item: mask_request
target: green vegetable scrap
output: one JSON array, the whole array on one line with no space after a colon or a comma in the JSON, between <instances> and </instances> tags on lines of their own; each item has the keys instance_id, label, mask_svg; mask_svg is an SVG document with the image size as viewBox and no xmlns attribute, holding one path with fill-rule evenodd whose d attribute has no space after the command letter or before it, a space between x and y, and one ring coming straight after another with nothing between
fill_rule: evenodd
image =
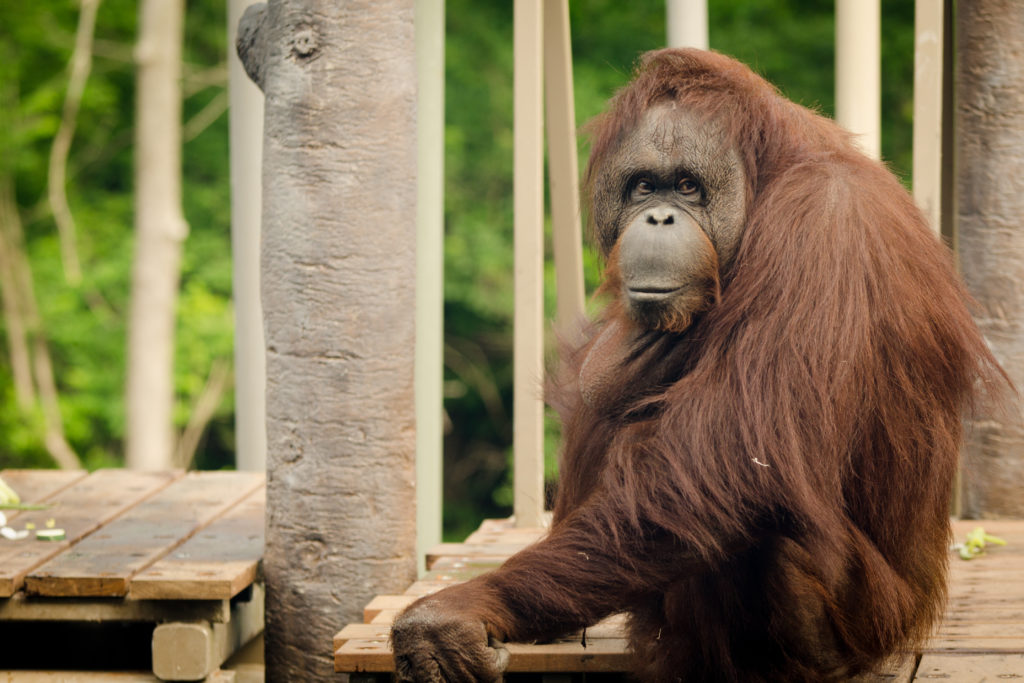
<instances>
[{"instance_id":1,"label":"green vegetable scrap","mask_svg":"<svg viewBox=\"0 0 1024 683\"><path fill-rule=\"evenodd\" d=\"M18 505L21 501L19 495L0 477L0 504L9 505Z\"/></svg>"},{"instance_id":2,"label":"green vegetable scrap","mask_svg":"<svg viewBox=\"0 0 1024 683\"><path fill-rule=\"evenodd\" d=\"M982 527L977 527L967 534L965 543L954 546L958 550L960 557L964 560L970 560L984 553L987 545L994 545L1003 546L1007 545L1006 541L998 537L986 534Z\"/></svg>"},{"instance_id":3,"label":"green vegetable scrap","mask_svg":"<svg viewBox=\"0 0 1024 683\"><path fill-rule=\"evenodd\" d=\"M44 541L61 541L65 540L66 536L65 530L61 528L48 528L50 529L38 530L36 533L36 539Z\"/></svg>"}]
</instances>

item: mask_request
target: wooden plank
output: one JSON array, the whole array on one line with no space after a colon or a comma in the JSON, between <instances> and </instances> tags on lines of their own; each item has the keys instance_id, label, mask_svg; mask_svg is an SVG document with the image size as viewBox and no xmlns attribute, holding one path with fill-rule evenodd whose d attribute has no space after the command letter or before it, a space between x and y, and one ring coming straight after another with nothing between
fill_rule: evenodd
<instances>
[{"instance_id":1,"label":"wooden plank","mask_svg":"<svg viewBox=\"0 0 1024 683\"><path fill-rule=\"evenodd\" d=\"M486 521L478 530L473 532L465 539L464 543L471 544L513 543L524 546L537 541L548 531L544 528L527 527L519 528L506 528L496 525L488 525Z\"/></svg>"},{"instance_id":2,"label":"wooden plank","mask_svg":"<svg viewBox=\"0 0 1024 683\"><path fill-rule=\"evenodd\" d=\"M390 626L386 624L348 624L342 630L335 634L332 640L335 652L342 645L349 640L355 639L364 640L377 640L386 642L390 634Z\"/></svg>"},{"instance_id":3,"label":"wooden plank","mask_svg":"<svg viewBox=\"0 0 1024 683\"><path fill-rule=\"evenodd\" d=\"M136 599L229 599L254 582L264 546L264 533L265 487L262 486L219 518L169 554L133 578L129 586L129 598Z\"/></svg>"},{"instance_id":4,"label":"wooden plank","mask_svg":"<svg viewBox=\"0 0 1024 683\"><path fill-rule=\"evenodd\" d=\"M979 655L926 654L922 657L914 681L941 679L955 681L959 683L979 683L1003 679L1024 679L1024 655L1001 655L997 654Z\"/></svg>"},{"instance_id":5,"label":"wooden plank","mask_svg":"<svg viewBox=\"0 0 1024 683\"><path fill-rule=\"evenodd\" d=\"M431 569L425 574L427 576L437 573L464 576L469 578L501 566L509 557L504 555L481 555L477 556L460 556L440 557L431 563Z\"/></svg>"},{"instance_id":6,"label":"wooden plank","mask_svg":"<svg viewBox=\"0 0 1024 683\"><path fill-rule=\"evenodd\" d=\"M165 487L184 473L180 472L145 472L114 469L97 471L55 494L47 500L53 506L45 510L27 511L18 517L18 527L31 523L41 530L46 527L47 520L53 519L56 526L65 530L66 539L58 542L43 542L31 538L15 541L0 538L0 597L9 597L23 585L26 575L103 525Z\"/></svg>"},{"instance_id":7,"label":"wooden plank","mask_svg":"<svg viewBox=\"0 0 1024 683\"><path fill-rule=\"evenodd\" d=\"M552 643L536 644L508 643L506 647L510 656L507 672L584 672L623 672L632 670L631 656L628 650L628 642L624 639L588 639L585 649L580 642L557 641Z\"/></svg>"},{"instance_id":8,"label":"wooden plank","mask_svg":"<svg viewBox=\"0 0 1024 683\"><path fill-rule=\"evenodd\" d=\"M390 634L390 621L382 623L373 623L351 624L347 625L333 637L333 645L335 652L348 640L375 641L386 644ZM601 640L613 640L624 641L626 616L618 613L586 629L586 639L589 646L592 641ZM554 642L573 643L582 643L582 631L578 631ZM376 617L388 610L374 612Z\"/></svg>"},{"instance_id":9,"label":"wooden plank","mask_svg":"<svg viewBox=\"0 0 1024 683\"><path fill-rule=\"evenodd\" d=\"M496 561L501 562L526 547L529 542L500 544L494 543L477 544L465 543L443 543L433 547L427 552L426 561L428 569L433 567L440 558L449 557L465 558L466 562Z\"/></svg>"},{"instance_id":10,"label":"wooden plank","mask_svg":"<svg viewBox=\"0 0 1024 683\"><path fill-rule=\"evenodd\" d=\"M73 671L30 671L26 670L10 671L0 670L0 682L7 683L160 683L160 679L151 673L137 672L95 672Z\"/></svg>"},{"instance_id":11,"label":"wooden plank","mask_svg":"<svg viewBox=\"0 0 1024 683\"><path fill-rule=\"evenodd\" d=\"M968 624L952 622L943 624L939 631L939 637L969 637L973 636L1018 638L1024 647L1024 624L1020 623L986 623Z\"/></svg>"},{"instance_id":12,"label":"wooden plank","mask_svg":"<svg viewBox=\"0 0 1024 683\"><path fill-rule=\"evenodd\" d=\"M95 622L113 621L130 622L194 621L202 620L220 623L230 620L230 602L226 600L195 600L161 601L100 598L70 598L29 596L21 591L8 598L0 601L0 621Z\"/></svg>"},{"instance_id":13,"label":"wooden plank","mask_svg":"<svg viewBox=\"0 0 1024 683\"><path fill-rule=\"evenodd\" d=\"M218 471L190 473L140 504L77 544L71 551L63 553L30 573L25 579L25 589L32 594L54 596L125 596L132 577L171 551L263 484L263 473Z\"/></svg>"},{"instance_id":14,"label":"wooden plank","mask_svg":"<svg viewBox=\"0 0 1024 683\"><path fill-rule=\"evenodd\" d=\"M89 474L84 470L51 470L29 469L7 469L0 471L0 476L19 496L23 503L42 503L57 493L83 478ZM19 512L9 510L4 512L9 520Z\"/></svg>"},{"instance_id":15,"label":"wooden plank","mask_svg":"<svg viewBox=\"0 0 1024 683\"><path fill-rule=\"evenodd\" d=\"M427 580L421 580L413 583L404 591L403 595L410 595L420 597L434 593L450 585L455 582L450 582Z\"/></svg>"},{"instance_id":16,"label":"wooden plank","mask_svg":"<svg viewBox=\"0 0 1024 683\"><path fill-rule=\"evenodd\" d=\"M631 664L627 640L608 638L589 640L585 649L580 642L561 641L539 644L508 643L504 646L510 655L507 673L524 672L622 672L630 670ZM386 639L374 637L367 639L351 639L344 642L335 650L335 671L393 672L393 659L390 647Z\"/></svg>"},{"instance_id":17,"label":"wooden plank","mask_svg":"<svg viewBox=\"0 0 1024 683\"><path fill-rule=\"evenodd\" d=\"M415 601L418 597L411 595L378 595L371 600L364 608L363 615L364 623L369 623L375 619L382 611L400 611Z\"/></svg>"},{"instance_id":18,"label":"wooden plank","mask_svg":"<svg viewBox=\"0 0 1024 683\"><path fill-rule=\"evenodd\" d=\"M334 653L335 672L389 672L394 670L392 653L387 641L382 642L378 639L351 639L342 644Z\"/></svg>"},{"instance_id":19,"label":"wooden plank","mask_svg":"<svg viewBox=\"0 0 1024 683\"><path fill-rule=\"evenodd\" d=\"M383 609L376 613L368 623L375 625L386 625L390 626L398 616L402 612L404 608L400 609Z\"/></svg>"}]
</instances>

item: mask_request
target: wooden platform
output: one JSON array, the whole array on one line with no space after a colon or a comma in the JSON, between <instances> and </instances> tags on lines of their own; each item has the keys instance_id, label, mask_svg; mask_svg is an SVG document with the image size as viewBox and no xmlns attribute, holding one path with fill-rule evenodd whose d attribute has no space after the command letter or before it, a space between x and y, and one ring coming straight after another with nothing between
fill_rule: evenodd
<instances>
[{"instance_id":1,"label":"wooden platform","mask_svg":"<svg viewBox=\"0 0 1024 683\"><path fill-rule=\"evenodd\" d=\"M992 547L983 555L966 562L951 551L950 597L944 622L924 649L885 676L885 680L900 683L938 679L964 683L1008 679L1024 679L1024 521L957 521L953 523L955 538L960 541L977 525L1009 542L1006 547ZM389 681L393 666L387 639L391 622L402 608L422 595L490 570L543 533L537 529L515 529L508 520L488 520L462 544L441 544L427 556L428 573L401 595L378 596L365 607L363 623L346 625L333 639L335 671L353 673L352 681ZM548 644L509 644L508 680L624 680L630 664L620 616L615 616L587 630L585 649L579 635Z\"/></svg>"},{"instance_id":2,"label":"wooden platform","mask_svg":"<svg viewBox=\"0 0 1024 683\"><path fill-rule=\"evenodd\" d=\"M33 651L48 647L47 669L80 668L81 663L62 661L72 656L68 643L47 642L47 633L73 642L98 637L120 641L103 645L109 656L129 663L146 661L161 680L216 680L218 666L236 649L263 630L263 592L258 573L264 542L265 485L263 473L233 472L142 472L114 469L97 471L3 470L0 475L28 503L46 504L45 510L4 511L12 529L30 529L29 537L18 541L0 537L0 633L4 634L0 670L11 666L38 668L31 661ZM34 531L49 527L64 529L65 539L57 541L36 540ZM14 674L2 670L0 680L8 680ZM107 626L113 635L99 633Z\"/></svg>"}]
</instances>

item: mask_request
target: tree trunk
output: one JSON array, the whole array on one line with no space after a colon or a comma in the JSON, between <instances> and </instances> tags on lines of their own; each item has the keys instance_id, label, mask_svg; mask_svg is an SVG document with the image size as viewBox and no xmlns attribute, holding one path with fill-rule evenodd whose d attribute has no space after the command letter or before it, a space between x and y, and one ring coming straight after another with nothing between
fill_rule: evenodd
<instances>
[{"instance_id":1,"label":"tree trunk","mask_svg":"<svg viewBox=\"0 0 1024 683\"><path fill-rule=\"evenodd\" d=\"M173 423L174 390L173 369L176 311L182 249L188 230L181 208L181 52L183 37L184 0L144 0L141 6L139 36L135 55L138 63L135 142L136 224L128 347L126 462L130 468L155 469L171 467L175 442Z\"/></svg>"},{"instance_id":2,"label":"tree trunk","mask_svg":"<svg viewBox=\"0 0 1024 683\"><path fill-rule=\"evenodd\" d=\"M995 354L1019 389L1024 389L1024 201L1024 61L1024 4L1016 0L978 0L957 3L957 187L958 245L963 271L968 287L979 302L978 321ZM1019 403L1015 399L1004 409L978 413L970 430L964 468L964 513L968 516L1024 516L1024 498L1019 494L1024 477L1024 424Z\"/></svg>"},{"instance_id":3,"label":"tree trunk","mask_svg":"<svg viewBox=\"0 0 1024 683\"><path fill-rule=\"evenodd\" d=\"M375 593L401 591L415 578L414 433L413 369L414 343L416 104L413 0L282 0L249 8L239 25L239 55L266 98L263 166L262 295L267 348L268 522L264 568L267 587L267 680L334 680L330 638L346 622L360 619L362 608Z\"/></svg>"}]
</instances>

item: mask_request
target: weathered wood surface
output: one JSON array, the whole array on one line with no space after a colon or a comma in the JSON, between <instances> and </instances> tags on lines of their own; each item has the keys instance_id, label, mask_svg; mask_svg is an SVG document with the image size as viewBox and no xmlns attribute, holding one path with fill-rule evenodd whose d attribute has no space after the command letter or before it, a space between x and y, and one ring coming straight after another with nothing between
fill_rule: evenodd
<instances>
[{"instance_id":1,"label":"weathered wood surface","mask_svg":"<svg viewBox=\"0 0 1024 683\"><path fill-rule=\"evenodd\" d=\"M34 570L26 577L25 588L30 594L52 596L125 596L133 576L166 555L263 484L263 474L244 472L193 472L126 511L80 541L72 548Z\"/></svg>"},{"instance_id":2,"label":"weathered wood surface","mask_svg":"<svg viewBox=\"0 0 1024 683\"><path fill-rule=\"evenodd\" d=\"M48 522L65 532L66 539L53 542L29 538L14 541L0 537L0 619L9 634L0 650L0 661L6 648L31 648L32 642L18 642L20 629L11 622L25 622L27 633L38 633L37 622L58 622L67 634L103 622L155 624L150 649L155 673L143 674L65 673L58 671L0 671L0 681L179 680L231 681L235 673L217 671L224 659L264 628L264 594L259 573L264 537L265 479L263 473L101 470L93 473L7 470L0 473L26 502L45 502L49 507L12 516L11 526L21 530L26 523L43 530ZM52 652L25 659L34 668L89 668L58 647ZM131 647L111 650L113 666L139 661Z\"/></svg>"},{"instance_id":3,"label":"weathered wood surface","mask_svg":"<svg viewBox=\"0 0 1024 683\"><path fill-rule=\"evenodd\" d=\"M136 672L101 672L65 671L0 671L0 683L160 683L161 679L150 673ZM215 671L204 679L204 683L234 683L237 679L235 671Z\"/></svg>"},{"instance_id":4,"label":"weathered wood surface","mask_svg":"<svg viewBox=\"0 0 1024 683\"><path fill-rule=\"evenodd\" d=\"M25 511L13 522L16 529L32 525L37 530L45 529L49 521L66 532L63 541L37 541L30 532L29 538L18 540L0 539L0 598L10 596L22 587L28 574L53 558L60 557L79 541L180 477L182 472L143 472L111 469L98 471L75 482L44 500L51 506L44 510ZM55 476L55 482L63 482L63 476Z\"/></svg>"},{"instance_id":5,"label":"weathered wood surface","mask_svg":"<svg viewBox=\"0 0 1024 683\"><path fill-rule=\"evenodd\" d=\"M0 615L5 619L30 619L33 612L77 614L75 603L62 598L127 596L147 614L159 612L148 600L167 600L179 605L230 599L255 581L263 547L264 476L260 473L236 472L148 472L112 469L89 473L46 470L3 470L0 474L26 502L47 502L47 509L22 512L8 522L18 530L31 523L37 530L46 528L48 522L66 532L64 541L39 541L32 537L15 541L0 537Z\"/></svg>"},{"instance_id":6,"label":"weathered wood surface","mask_svg":"<svg viewBox=\"0 0 1024 683\"><path fill-rule=\"evenodd\" d=\"M166 556L135 576L131 582L128 594L132 599L224 599L233 597L256 579L258 565L263 553L265 524L264 519L265 489L260 487L218 519Z\"/></svg>"},{"instance_id":7,"label":"weathered wood surface","mask_svg":"<svg viewBox=\"0 0 1024 683\"><path fill-rule=\"evenodd\" d=\"M967 533L978 526L1008 542L1006 547L990 546L985 554L967 562L954 553L950 554L950 594L944 621L919 657L908 657L898 662L885 674L871 679L902 683L939 679L969 682L1005 678L1024 678L1024 521L1008 520L954 521L954 540L963 542ZM487 520L461 544L442 544L428 553L428 573L401 595L379 595L366 605L363 624L350 624L334 636L335 671L386 675L393 667L388 638L391 620L407 605L420 596L495 568L504 558L543 535L543 529L516 529L509 520ZM599 672L610 673L629 671L629 656L623 629L623 616L617 615L586 630L586 648L582 644L582 633L545 644L506 644L510 655L508 673L528 672L557 674Z\"/></svg>"},{"instance_id":8,"label":"weathered wood surface","mask_svg":"<svg viewBox=\"0 0 1024 683\"><path fill-rule=\"evenodd\" d=\"M18 493L22 503L31 504L46 503L53 495L87 475L84 470L51 470L7 469L2 472L3 480ZM6 510L5 515L10 522L21 513L17 510Z\"/></svg>"}]
</instances>

